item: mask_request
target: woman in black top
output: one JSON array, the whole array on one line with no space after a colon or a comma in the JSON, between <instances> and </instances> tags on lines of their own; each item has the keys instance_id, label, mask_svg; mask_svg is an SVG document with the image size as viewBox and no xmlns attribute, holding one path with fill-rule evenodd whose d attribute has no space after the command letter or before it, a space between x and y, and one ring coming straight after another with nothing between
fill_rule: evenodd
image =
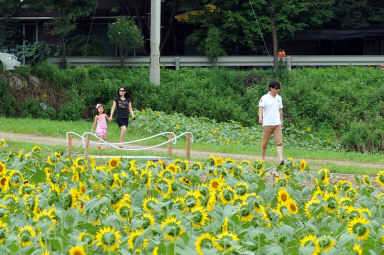
<instances>
[{"instance_id":1,"label":"woman in black top","mask_svg":"<svg viewBox=\"0 0 384 255\"><path fill-rule=\"evenodd\" d=\"M135 117L132 108L131 102L131 98L127 92L126 88L124 87L120 87L118 91L118 95L115 99L112 106L109 121L111 121L113 117L113 115L116 109L117 115L116 113L117 117L116 120L121 130L120 137L120 143L124 142L126 132L128 124L129 114L129 112L133 120L135 120ZM118 147L123 148L122 144Z\"/></svg>"}]
</instances>

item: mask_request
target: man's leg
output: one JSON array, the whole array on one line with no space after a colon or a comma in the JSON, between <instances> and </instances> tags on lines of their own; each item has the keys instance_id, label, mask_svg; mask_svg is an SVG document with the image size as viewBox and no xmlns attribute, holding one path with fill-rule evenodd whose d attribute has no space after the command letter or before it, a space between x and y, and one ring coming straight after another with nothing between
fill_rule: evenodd
<instances>
[{"instance_id":1,"label":"man's leg","mask_svg":"<svg viewBox=\"0 0 384 255\"><path fill-rule=\"evenodd\" d=\"M266 151L269 141L270 137L272 133L272 128L269 126L264 126L263 129L263 139L261 149L261 156L263 161L265 161L265 157Z\"/></svg>"},{"instance_id":2,"label":"man's leg","mask_svg":"<svg viewBox=\"0 0 384 255\"><path fill-rule=\"evenodd\" d=\"M276 126L273 133L274 133L274 137L279 160L280 163L283 162L283 155L282 138L282 129L280 125Z\"/></svg>"}]
</instances>

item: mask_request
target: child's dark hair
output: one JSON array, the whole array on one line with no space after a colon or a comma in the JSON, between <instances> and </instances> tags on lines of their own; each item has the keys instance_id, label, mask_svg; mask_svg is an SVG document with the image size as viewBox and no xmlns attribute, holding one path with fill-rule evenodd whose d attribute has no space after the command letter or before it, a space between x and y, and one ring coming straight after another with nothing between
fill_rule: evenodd
<instances>
[{"instance_id":1,"label":"child's dark hair","mask_svg":"<svg viewBox=\"0 0 384 255\"><path fill-rule=\"evenodd\" d=\"M133 99L131 95L128 91L125 86L121 86L121 88L120 86L117 92L117 95L116 100L119 100L120 98L119 90L120 91L122 89L124 89L126 93L125 94L126 100L131 101L133 100L131 99Z\"/></svg>"},{"instance_id":2,"label":"child's dark hair","mask_svg":"<svg viewBox=\"0 0 384 255\"><path fill-rule=\"evenodd\" d=\"M103 104L97 104L96 107L96 115L100 115L99 114L98 108L100 107L103 107L103 113L105 113L105 109Z\"/></svg>"}]
</instances>

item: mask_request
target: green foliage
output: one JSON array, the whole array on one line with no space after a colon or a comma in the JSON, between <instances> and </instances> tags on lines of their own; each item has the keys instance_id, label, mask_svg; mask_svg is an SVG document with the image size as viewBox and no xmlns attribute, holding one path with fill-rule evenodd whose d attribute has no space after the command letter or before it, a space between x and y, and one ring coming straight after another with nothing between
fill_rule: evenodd
<instances>
[{"instance_id":1,"label":"green foliage","mask_svg":"<svg viewBox=\"0 0 384 255\"><path fill-rule=\"evenodd\" d=\"M0 73L4 72L4 66L1 60L0 61Z\"/></svg>"},{"instance_id":2,"label":"green foliage","mask_svg":"<svg viewBox=\"0 0 384 255\"><path fill-rule=\"evenodd\" d=\"M99 37L95 36L90 36L89 40L88 41L88 36L84 35L77 35L73 37L72 37L68 43L67 48L67 52L69 56L103 56L104 54L104 48L102 43Z\"/></svg>"},{"instance_id":3,"label":"green foliage","mask_svg":"<svg viewBox=\"0 0 384 255\"><path fill-rule=\"evenodd\" d=\"M222 37L221 32L217 27L213 26L210 26L207 33L207 36L204 42L204 52L211 62L215 62L216 61L218 56L222 55L226 55L225 51L222 47L223 35Z\"/></svg>"},{"instance_id":4,"label":"green foliage","mask_svg":"<svg viewBox=\"0 0 384 255\"><path fill-rule=\"evenodd\" d=\"M25 46L21 46L19 53L19 59L23 59L25 57L26 64L35 65L42 62L46 60L48 56L59 56L61 50L59 46L51 44L41 41L42 42L38 42L30 44L26 44Z\"/></svg>"},{"instance_id":5,"label":"green foliage","mask_svg":"<svg viewBox=\"0 0 384 255\"><path fill-rule=\"evenodd\" d=\"M132 18L126 17L119 17L115 23L109 24L108 32L108 36L111 42L117 46L120 50L121 62L121 67L123 67L123 57L139 48L143 46L144 42L144 38L140 30L137 26Z\"/></svg>"}]
</instances>

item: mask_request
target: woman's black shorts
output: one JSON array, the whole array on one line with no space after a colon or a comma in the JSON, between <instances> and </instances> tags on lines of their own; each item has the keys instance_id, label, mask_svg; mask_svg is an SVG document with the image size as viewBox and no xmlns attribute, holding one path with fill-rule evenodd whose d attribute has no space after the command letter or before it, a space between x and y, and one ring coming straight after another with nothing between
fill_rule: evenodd
<instances>
[{"instance_id":1,"label":"woman's black shorts","mask_svg":"<svg viewBox=\"0 0 384 255\"><path fill-rule=\"evenodd\" d=\"M128 118L118 118L116 119L118 126L119 124L120 129L123 125L124 126L128 127Z\"/></svg>"}]
</instances>

